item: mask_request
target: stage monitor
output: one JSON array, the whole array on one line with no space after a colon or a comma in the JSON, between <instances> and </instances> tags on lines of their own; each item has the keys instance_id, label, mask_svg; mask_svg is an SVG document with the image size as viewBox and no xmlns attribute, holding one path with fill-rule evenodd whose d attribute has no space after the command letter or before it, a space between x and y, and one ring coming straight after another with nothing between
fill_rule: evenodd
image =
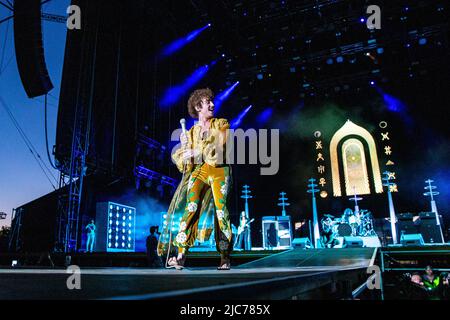
<instances>
[{"instance_id":1,"label":"stage monitor","mask_svg":"<svg viewBox=\"0 0 450 320\"><path fill-rule=\"evenodd\" d=\"M399 215L398 213L397 219L400 221L413 221L413 219L414 215L411 213L400 213Z\"/></svg>"},{"instance_id":2,"label":"stage monitor","mask_svg":"<svg viewBox=\"0 0 450 320\"><path fill-rule=\"evenodd\" d=\"M422 235L420 234L405 234L401 236L400 243L404 246L420 246L424 245L424 241Z\"/></svg>"},{"instance_id":3,"label":"stage monitor","mask_svg":"<svg viewBox=\"0 0 450 320\"><path fill-rule=\"evenodd\" d=\"M292 242L293 246L297 248L310 248L312 247L311 242L309 238L294 238Z\"/></svg>"},{"instance_id":4,"label":"stage monitor","mask_svg":"<svg viewBox=\"0 0 450 320\"><path fill-rule=\"evenodd\" d=\"M344 237L343 244L343 248L352 248L359 247L359 248L363 247L363 240L359 237L355 237L347 236L349 237Z\"/></svg>"}]
</instances>

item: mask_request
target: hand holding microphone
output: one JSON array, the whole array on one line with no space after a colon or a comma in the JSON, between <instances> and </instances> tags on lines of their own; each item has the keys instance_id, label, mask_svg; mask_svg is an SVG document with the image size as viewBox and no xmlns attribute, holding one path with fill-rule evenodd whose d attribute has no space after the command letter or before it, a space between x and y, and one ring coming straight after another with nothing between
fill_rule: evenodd
<instances>
[{"instance_id":1,"label":"hand holding microphone","mask_svg":"<svg viewBox=\"0 0 450 320\"><path fill-rule=\"evenodd\" d=\"M194 156L194 153L192 149L188 148L188 140L187 136L186 125L185 127L186 122L184 118L182 118L181 120L180 118L180 123L182 130L182 132L180 136L180 139L182 146L185 150L183 151L182 158L184 163L189 163L191 158Z\"/></svg>"},{"instance_id":2,"label":"hand holding microphone","mask_svg":"<svg viewBox=\"0 0 450 320\"><path fill-rule=\"evenodd\" d=\"M186 128L186 121L183 117L181 120L180 118L181 129L182 127L182 132L180 136L180 140L182 144L183 147L186 147L188 143L187 133Z\"/></svg>"}]
</instances>

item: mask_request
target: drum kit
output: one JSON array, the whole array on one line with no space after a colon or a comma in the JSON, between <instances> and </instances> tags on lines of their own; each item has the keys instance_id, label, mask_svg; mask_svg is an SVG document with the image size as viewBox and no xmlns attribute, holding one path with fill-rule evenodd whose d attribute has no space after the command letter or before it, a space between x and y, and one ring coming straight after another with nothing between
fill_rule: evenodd
<instances>
[{"instance_id":1,"label":"drum kit","mask_svg":"<svg viewBox=\"0 0 450 320\"><path fill-rule=\"evenodd\" d=\"M332 233L333 238L349 236L360 236L364 237L377 235L375 234L372 215L371 211L365 210L358 211L354 213L351 209L346 209L344 213L340 218L329 214L325 214L321 221L323 231L326 233Z\"/></svg>"}]
</instances>

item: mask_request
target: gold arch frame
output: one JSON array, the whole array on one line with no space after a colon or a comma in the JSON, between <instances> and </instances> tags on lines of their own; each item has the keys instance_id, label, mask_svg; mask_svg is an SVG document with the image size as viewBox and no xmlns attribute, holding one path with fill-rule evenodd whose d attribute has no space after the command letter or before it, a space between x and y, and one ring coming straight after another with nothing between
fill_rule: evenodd
<instances>
[{"instance_id":1,"label":"gold arch frame","mask_svg":"<svg viewBox=\"0 0 450 320\"><path fill-rule=\"evenodd\" d=\"M355 135L360 137L366 141L368 145L374 183L376 193L382 193L383 191L381 176L375 142L371 134L365 129L355 124L352 121L348 120L333 136L330 143L330 156L332 173L333 195L337 197L342 195L340 180L338 153L337 147L341 140L350 135Z\"/></svg>"}]
</instances>

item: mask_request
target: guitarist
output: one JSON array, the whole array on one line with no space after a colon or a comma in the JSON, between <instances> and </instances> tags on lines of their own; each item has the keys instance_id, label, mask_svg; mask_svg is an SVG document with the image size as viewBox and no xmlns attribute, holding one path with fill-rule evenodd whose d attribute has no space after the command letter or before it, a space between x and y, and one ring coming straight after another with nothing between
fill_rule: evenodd
<instances>
[{"instance_id":1,"label":"guitarist","mask_svg":"<svg viewBox=\"0 0 450 320\"><path fill-rule=\"evenodd\" d=\"M242 211L241 214L240 218L240 222L237 233L237 236L235 244L235 248L243 250L245 246L245 240L247 236L248 230L248 226L251 221L249 222L246 216L246 215L245 211Z\"/></svg>"}]
</instances>

